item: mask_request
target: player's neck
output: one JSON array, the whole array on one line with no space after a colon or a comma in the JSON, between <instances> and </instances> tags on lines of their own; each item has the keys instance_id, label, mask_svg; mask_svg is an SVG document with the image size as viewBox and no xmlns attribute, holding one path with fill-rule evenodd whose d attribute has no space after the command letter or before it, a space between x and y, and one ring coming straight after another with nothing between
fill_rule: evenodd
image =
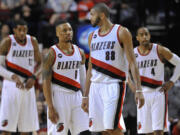
<instances>
[{"instance_id":1,"label":"player's neck","mask_svg":"<svg viewBox=\"0 0 180 135\"><path fill-rule=\"evenodd\" d=\"M68 55L73 53L73 50L72 43L61 43L63 42L57 44L61 51L62 51L66 54L68 54Z\"/></svg>"},{"instance_id":2,"label":"player's neck","mask_svg":"<svg viewBox=\"0 0 180 135\"><path fill-rule=\"evenodd\" d=\"M115 24L111 24L113 23L109 21L111 20L106 19L108 20L102 21L102 25L101 23L99 31L101 34L105 34L109 32L113 26Z\"/></svg>"},{"instance_id":3,"label":"player's neck","mask_svg":"<svg viewBox=\"0 0 180 135\"><path fill-rule=\"evenodd\" d=\"M25 44L26 42L26 37L24 40L20 40L15 34L14 37L17 42L17 43L21 44Z\"/></svg>"},{"instance_id":4,"label":"player's neck","mask_svg":"<svg viewBox=\"0 0 180 135\"><path fill-rule=\"evenodd\" d=\"M142 54L146 54L151 50L152 46L152 44L150 43L147 45L140 45L138 48L141 53Z\"/></svg>"}]
</instances>

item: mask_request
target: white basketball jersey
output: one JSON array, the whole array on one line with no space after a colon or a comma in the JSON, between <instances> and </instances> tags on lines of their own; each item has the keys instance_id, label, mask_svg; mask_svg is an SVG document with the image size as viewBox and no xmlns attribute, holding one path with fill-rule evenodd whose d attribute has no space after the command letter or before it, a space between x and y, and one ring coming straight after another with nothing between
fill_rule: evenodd
<instances>
[{"instance_id":1,"label":"white basketball jersey","mask_svg":"<svg viewBox=\"0 0 180 135\"><path fill-rule=\"evenodd\" d=\"M11 40L11 45L8 53L6 57L6 65L7 69L21 76L22 77L26 78L32 75L34 71L34 49L33 45L31 41L31 37L30 35L26 35L26 43L23 45L18 43L15 38L14 35L11 35L9 36Z\"/></svg>"},{"instance_id":2,"label":"white basketball jersey","mask_svg":"<svg viewBox=\"0 0 180 135\"><path fill-rule=\"evenodd\" d=\"M72 55L68 55L64 53L64 52L59 49L57 45L54 45L50 48L52 48L56 56L54 62L52 70L53 70L52 77L52 87L56 87L57 89L57 86L69 91L69 90L76 91L80 90L81 89L80 84L80 73L79 75L80 70L79 70L81 63L82 59L79 48L75 45L72 45L73 49L73 53Z\"/></svg>"},{"instance_id":3,"label":"white basketball jersey","mask_svg":"<svg viewBox=\"0 0 180 135\"><path fill-rule=\"evenodd\" d=\"M164 64L160 59L158 55L158 46L157 44L153 44L151 49L147 55L142 55L138 49L138 47L135 48L134 51L136 58L137 63L139 70L141 78L141 82L142 86L143 86L154 89L159 87L163 84L164 80ZM147 89L142 89L145 90Z\"/></svg>"},{"instance_id":4,"label":"white basketball jersey","mask_svg":"<svg viewBox=\"0 0 180 135\"><path fill-rule=\"evenodd\" d=\"M120 43L118 36L118 32L122 26L115 24L110 31L110 32L105 35L100 35L99 30L100 29L95 30L92 36L91 45L90 44L91 54L92 70L92 74L91 81L94 82L98 82L109 83L114 82L125 81L126 79L126 73L128 69L128 63L126 59L124 50L121 44Z\"/></svg>"}]
</instances>

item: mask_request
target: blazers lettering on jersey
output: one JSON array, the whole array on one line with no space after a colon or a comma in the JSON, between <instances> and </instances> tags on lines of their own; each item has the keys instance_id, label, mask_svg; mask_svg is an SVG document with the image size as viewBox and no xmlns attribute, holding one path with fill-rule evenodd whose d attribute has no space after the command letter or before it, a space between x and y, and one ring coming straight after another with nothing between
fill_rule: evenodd
<instances>
[{"instance_id":1,"label":"blazers lettering on jersey","mask_svg":"<svg viewBox=\"0 0 180 135\"><path fill-rule=\"evenodd\" d=\"M30 57L34 55L34 51L32 50L13 50L12 57Z\"/></svg>"},{"instance_id":2,"label":"blazers lettering on jersey","mask_svg":"<svg viewBox=\"0 0 180 135\"><path fill-rule=\"evenodd\" d=\"M136 58L137 63L139 70L139 71L141 78L141 83L142 85L153 89L157 88L163 84L164 80L164 65L159 58L157 49L158 45L156 44L152 44L151 49L146 53L148 54L141 54L141 53L138 46L134 50L135 53L137 57Z\"/></svg>"},{"instance_id":3,"label":"blazers lettering on jersey","mask_svg":"<svg viewBox=\"0 0 180 135\"><path fill-rule=\"evenodd\" d=\"M25 79L32 75L32 74L34 71L34 49L33 45L31 41L31 37L30 35L26 35L26 43L23 45L18 43L14 37L14 35L10 35L9 37L11 40L11 46L8 53L6 57L6 65L8 70L14 73L15 73L20 76L25 78Z\"/></svg>"},{"instance_id":4,"label":"blazers lettering on jersey","mask_svg":"<svg viewBox=\"0 0 180 135\"><path fill-rule=\"evenodd\" d=\"M79 61L66 61L62 62L58 62L57 66L57 70L62 69L60 70L67 69L78 69L79 65L80 67L81 62Z\"/></svg>"},{"instance_id":5,"label":"blazers lettering on jersey","mask_svg":"<svg viewBox=\"0 0 180 135\"><path fill-rule=\"evenodd\" d=\"M26 78L33 75L32 74L32 73L26 69L23 68L10 62L6 60L6 65L8 70L17 74L21 76Z\"/></svg>"},{"instance_id":6,"label":"blazers lettering on jersey","mask_svg":"<svg viewBox=\"0 0 180 135\"><path fill-rule=\"evenodd\" d=\"M113 41L107 41L103 42L96 42L91 44L91 51L103 50L110 49L114 49L115 43L117 42Z\"/></svg>"},{"instance_id":7,"label":"blazers lettering on jersey","mask_svg":"<svg viewBox=\"0 0 180 135\"><path fill-rule=\"evenodd\" d=\"M52 79L52 84L53 86L58 85L62 87L62 90L64 87L66 91L67 90L77 91L81 89L80 82L79 70L81 63L82 59L81 55L79 51L79 49L76 45L72 45L73 50L72 54L68 55L63 52L57 45L54 45L50 48L52 48L56 56L52 69L53 70Z\"/></svg>"},{"instance_id":8,"label":"blazers lettering on jersey","mask_svg":"<svg viewBox=\"0 0 180 135\"><path fill-rule=\"evenodd\" d=\"M127 78L126 77L125 72L122 71L108 64L93 58L94 57L91 57L92 67L99 72L100 72L109 76L113 78L120 79L123 81Z\"/></svg>"},{"instance_id":9,"label":"blazers lettering on jersey","mask_svg":"<svg viewBox=\"0 0 180 135\"><path fill-rule=\"evenodd\" d=\"M162 85L163 82L162 81L158 81L147 77L141 76L141 84L145 86L147 86L151 88L156 88Z\"/></svg>"},{"instance_id":10,"label":"blazers lettering on jersey","mask_svg":"<svg viewBox=\"0 0 180 135\"><path fill-rule=\"evenodd\" d=\"M62 75L58 74L57 73L53 72L52 79L52 83L54 83L66 88L69 89L76 91L80 90L81 86L80 88L80 83L77 82L69 78Z\"/></svg>"}]
</instances>

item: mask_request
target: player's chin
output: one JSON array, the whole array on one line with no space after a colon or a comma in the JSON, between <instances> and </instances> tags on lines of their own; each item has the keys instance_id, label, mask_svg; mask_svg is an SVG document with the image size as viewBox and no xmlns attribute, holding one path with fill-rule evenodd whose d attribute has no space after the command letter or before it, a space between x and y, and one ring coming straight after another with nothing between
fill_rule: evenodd
<instances>
[{"instance_id":1,"label":"player's chin","mask_svg":"<svg viewBox=\"0 0 180 135\"><path fill-rule=\"evenodd\" d=\"M72 43L72 39L68 39L70 40L66 40L66 43Z\"/></svg>"}]
</instances>

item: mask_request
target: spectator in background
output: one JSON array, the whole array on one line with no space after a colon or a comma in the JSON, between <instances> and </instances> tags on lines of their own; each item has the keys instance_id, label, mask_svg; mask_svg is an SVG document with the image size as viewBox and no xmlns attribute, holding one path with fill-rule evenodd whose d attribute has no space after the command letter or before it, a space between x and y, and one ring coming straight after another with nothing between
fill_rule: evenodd
<instances>
[{"instance_id":1,"label":"spectator in background","mask_svg":"<svg viewBox=\"0 0 180 135\"><path fill-rule=\"evenodd\" d=\"M29 23L28 24L29 29L28 33L32 35L37 36L38 30L37 32L38 28L38 22L42 19L41 15L42 16L43 11L42 7L38 1L36 0L21 0L21 2L18 7L16 7L13 11L13 16L14 20L19 20L21 18L25 20L25 21Z\"/></svg>"},{"instance_id":2,"label":"spectator in background","mask_svg":"<svg viewBox=\"0 0 180 135\"><path fill-rule=\"evenodd\" d=\"M8 25L7 24L3 24L1 27L0 32L0 41L4 38L8 36L10 33L10 29Z\"/></svg>"},{"instance_id":3,"label":"spectator in background","mask_svg":"<svg viewBox=\"0 0 180 135\"><path fill-rule=\"evenodd\" d=\"M95 4L100 3L104 3L108 6L110 6L111 2L111 0L93 0Z\"/></svg>"},{"instance_id":4,"label":"spectator in background","mask_svg":"<svg viewBox=\"0 0 180 135\"><path fill-rule=\"evenodd\" d=\"M135 0L133 2L129 0L122 0L116 3L118 4L114 5L116 6L117 14L116 21L121 23L123 25L127 27L132 30L136 31L136 29L137 29L139 25L139 21L138 14L136 8L137 10L137 1Z\"/></svg>"},{"instance_id":5,"label":"spectator in background","mask_svg":"<svg viewBox=\"0 0 180 135\"><path fill-rule=\"evenodd\" d=\"M51 17L49 21L49 22L52 26L54 24L56 20L61 19L66 20L70 18L71 17L71 13L70 15L69 11L73 11L77 10L77 5L74 0L48 0L47 7L48 7L54 10L54 14Z\"/></svg>"},{"instance_id":6,"label":"spectator in background","mask_svg":"<svg viewBox=\"0 0 180 135\"><path fill-rule=\"evenodd\" d=\"M0 7L0 9L12 9L19 5L20 1L21 0L1 0Z\"/></svg>"},{"instance_id":7,"label":"spectator in background","mask_svg":"<svg viewBox=\"0 0 180 135\"><path fill-rule=\"evenodd\" d=\"M83 22L87 20L88 18L87 17L88 13L90 10L94 5L94 4L93 0L80 0L78 3L77 9L78 13L78 18L79 22Z\"/></svg>"}]
</instances>

